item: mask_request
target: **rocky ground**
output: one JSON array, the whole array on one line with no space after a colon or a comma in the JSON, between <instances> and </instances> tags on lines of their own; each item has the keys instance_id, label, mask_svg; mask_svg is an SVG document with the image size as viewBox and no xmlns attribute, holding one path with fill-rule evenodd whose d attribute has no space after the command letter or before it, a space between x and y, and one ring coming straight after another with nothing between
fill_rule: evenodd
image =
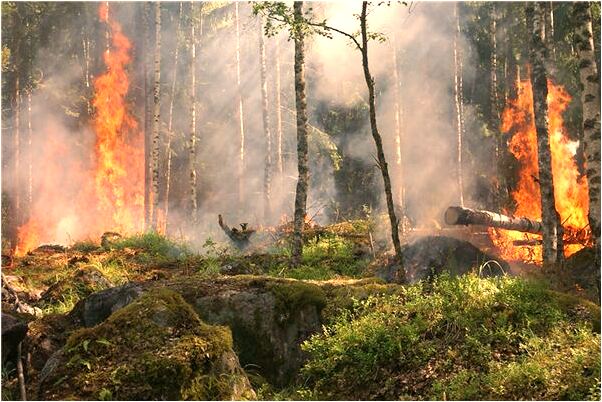
<instances>
[{"instance_id":1,"label":"rocky ground","mask_svg":"<svg viewBox=\"0 0 602 402\"><path fill-rule=\"evenodd\" d=\"M556 306L549 322L555 326L566 317L567 325L586 325L590 334L599 340L599 306L585 299L599 300L599 287L592 278L593 254L587 250L572 258L562 270L544 275L534 269L522 269L535 279L478 279L482 277L499 277L512 270L504 260L493 266L482 264L495 258L466 242L451 238L432 236L420 237L404 247L404 263L411 285L400 285L399 267L389 261L371 240L369 223L362 221L311 229L301 268L290 269L282 232L272 244L245 254L228 249L224 245L208 242L201 253L193 253L186 247L157 235L105 239L97 244L90 242L77 243L70 247L42 247L22 257L5 261L2 273L2 400L20 399L17 362L18 344L22 355L25 390L29 399L58 400L72 399L131 400L164 399L279 399L397 398L427 399L442 386L449 396L458 379L403 376L410 364L409 360L394 366L364 364L365 373L349 371L349 376L375 375L385 369L398 383L367 394L370 387L355 390L343 380L353 364L340 367L316 347L323 341L333 341L344 334L347 325L354 325L381 308L386 298L401 298L402 315L416 307L410 302L418 293L422 302L441 292L439 299L454 304L458 295L446 295L437 278L442 275L445 283L468 274L466 282L455 282L454 289L470 289L460 298L483 297L482 291L472 293L471 286L486 286L493 298L500 298L525 283L536 283L536 292L527 285L522 291L533 296L535 302ZM475 328L492 325L492 331L509 325L517 331L532 319L515 318L538 313L533 305L523 309L498 300L482 306L505 321L489 323L481 312L474 317ZM492 348L492 360L516 365L521 354L519 345L508 346L499 341L481 340ZM398 335L417 328L422 313L418 311L384 332ZM376 334L361 327L348 355L367 346ZM414 360L412 372L428 370L434 357L426 361ZM315 373L342 378L338 384L323 384ZM378 349L380 342L366 353L372 363L384 352ZM433 350L454 344L450 340L440 343L429 341ZM581 373L587 392L590 378L597 372ZM433 329L424 330L418 338L393 343L417 342ZM461 350L471 337L455 339ZM483 398L504 396L487 390ZM374 310L365 310L361 303L374 303ZM339 343L329 349L329 353L342 347ZM592 350L583 345L587 357ZM540 336L552 336L544 329ZM389 393L377 394L390 386Z\"/></svg>"}]
</instances>

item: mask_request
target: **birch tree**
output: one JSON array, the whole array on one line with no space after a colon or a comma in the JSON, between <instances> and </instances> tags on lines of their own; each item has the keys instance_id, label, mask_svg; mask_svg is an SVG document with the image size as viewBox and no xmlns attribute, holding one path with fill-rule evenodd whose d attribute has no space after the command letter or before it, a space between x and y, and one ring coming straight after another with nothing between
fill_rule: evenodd
<instances>
[{"instance_id":1,"label":"birch tree","mask_svg":"<svg viewBox=\"0 0 602 402\"><path fill-rule=\"evenodd\" d=\"M245 153L245 138L244 121L243 102L241 82L240 50L240 28L239 7L239 3L235 2L235 16L236 38L236 74L237 92L238 124L239 136L238 169L238 200L241 207L244 201L244 187Z\"/></svg>"},{"instance_id":2,"label":"birch tree","mask_svg":"<svg viewBox=\"0 0 602 402\"><path fill-rule=\"evenodd\" d=\"M458 7L458 3L455 3L454 8L454 17L455 25L453 46L454 64L454 95L456 114L456 152L456 173L458 190L458 194L460 206L464 206L462 157L463 155L463 120L462 116L463 112L462 89L462 70L461 57L459 47L460 28Z\"/></svg>"},{"instance_id":3,"label":"birch tree","mask_svg":"<svg viewBox=\"0 0 602 402\"><path fill-rule=\"evenodd\" d=\"M197 184L196 159L196 42L196 28L197 8L193 0L190 5L190 35L189 39L190 57L190 67L189 71L190 77L190 125L188 151L189 151L189 194L190 212L192 216L192 223L197 224L197 192L196 188Z\"/></svg>"},{"instance_id":4,"label":"birch tree","mask_svg":"<svg viewBox=\"0 0 602 402\"><path fill-rule=\"evenodd\" d=\"M600 77L594 50L591 6L589 2L576 2L573 6L574 18L576 25L575 39L577 54L579 58L579 71L581 86L581 95L583 122L584 153L586 165L586 173L588 181L589 201L589 223L596 242L598 261L600 257L600 226L601 219L600 215L601 207L600 197L601 165L601 158L600 143L601 139L600 108Z\"/></svg>"},{"instance_id":5,"label":"birch tree","mask_svg":"<svg viewBox=\"0 0 602 402\"><path fill-rule=\"evenodd\" d=\"M174 65L172 75L171 92L168 116L167 134L166 155L167 159L165 177L164 205L165 233L167 234L169 219L169 200L171 180L171 169L173 152L171 144L174 134L173 129L173 111L176 92L177 75L179 56L179 40L181 33L181 25L183 13L183 3L179 1L178 21L176 31L176 44L174 52Z\"/></svg>"},{"instance_id":6,"label":"birch tree","mask_svg":"<svg viewBox=\"0 0 602 402\"><path fill-rule=\"evenodd\" d=\"M528 3L526 11L530 18L532 24L530 28L530 50L529 54L532 70L530 79L533 90L533 99L536 133L537 131L537 145L539 176L543 230L543 261L545 266L550 266L560 261L563 257L562 232L559 215L555 206L553 177L552 176L551 153L548 127L547 82L547 73L545 65L547 56L547 51L545 43L545 27L544 12L545 8L543 3Z\"/></svg>"},{"instance_id":7,"label":"birch tree","mask_svg":"<svg viewBox=\"0 0 602 402\"><path fill-rule=\"evenodd\" d=\"M160 83L161 61L161 2L155 2L155 35L154 58L154 71L153 94L153 116L151 162L152 166L151 183L151 212L150 212L152 227L155 231L158 229L157 222L158 218L159 196L159 151L160 129Z\"/></svg>"},{"instance_id":8,"label":"birch tree","mask_svg":"<svg viewBox=\"0 0 602 402\"><path fill-rule=\"evenodd\" d=\"M265 47L263 19L263 16L260 21L259 42L260 64L261 93L262 103L262 117L265 141L266 147L265 152L263 193L264 199L264 219L267 223L271 216L271 187L272 153L272 141L270 129L269 107L267 83L267 75Z\"/></svg>"}]
</instances>

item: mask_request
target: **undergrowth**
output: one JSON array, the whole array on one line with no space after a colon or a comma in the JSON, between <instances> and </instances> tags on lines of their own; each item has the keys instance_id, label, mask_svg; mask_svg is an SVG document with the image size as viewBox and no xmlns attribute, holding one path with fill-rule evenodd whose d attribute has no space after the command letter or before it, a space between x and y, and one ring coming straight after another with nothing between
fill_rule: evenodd
<instances>
[{"instance_id":1,"label":"undergrowth","mask_svg":"<svg viewBox=\"0 0 602 402\"><path fill-rule=\"evenodd\" d=\"M514 278L480 279L472 274L461 278L440 277L431 285L419 284L406 288L401 295L371 296L345 311L320 333L304 343L303 348L310 358L302 370L304 386L297 391L312 399L454 399L459 400L540 399L600 399L600 362L599 307L573 297L549 291L543 285Z\"/></svg>"}]
</instances>

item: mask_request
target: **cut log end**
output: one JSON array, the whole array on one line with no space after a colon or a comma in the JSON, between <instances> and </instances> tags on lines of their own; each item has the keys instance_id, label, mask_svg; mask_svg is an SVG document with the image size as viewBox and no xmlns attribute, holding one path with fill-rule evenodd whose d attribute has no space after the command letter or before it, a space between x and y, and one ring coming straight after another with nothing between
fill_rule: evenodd
<instances>
[{"instance_id":1,"label":"cut log end","mask_svg":"<svg viewBox=\"0 0 602 402\"><path fill-rule=\"evenodd\" d=\"M445 223L449 225L453 225L462 224L459 222L462 211L462 207L452 207L454 206L450 207L445 211L444 218Z\"/></svg>"}]
</instances>

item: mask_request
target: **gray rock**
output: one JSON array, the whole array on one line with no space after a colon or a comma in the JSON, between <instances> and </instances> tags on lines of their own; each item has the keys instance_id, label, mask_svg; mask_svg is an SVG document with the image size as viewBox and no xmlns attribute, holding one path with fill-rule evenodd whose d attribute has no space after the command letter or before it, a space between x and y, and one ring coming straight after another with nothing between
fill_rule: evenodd
<instances>
[{"instance_id":1,"label":"gray rock","mask_svg":"<svg viewBox=\"0 0 602 402\"><path fill-rule=\"evenodd\" d=\"M308 302L302 302L296 305L284 305L270 285L251 282L241 287L226 286L216 291L215 289L205 295L189 300L199 315L205 322L216 325L224 325L231 328L236 351L243 366L258 372L271 383L280 386L285 386L295 376L305 360L305 356L300 347L301 343L311 335L320 331L322 323L320 316L321 306L307 298Z\"/></svg>"},{"instance_id":2,"label":"gray rock","mask_svg":"<svg viewBox=\"0 0 602 402\"><path fill-rule=\"evenodd\" d=\"M120 286L93 293L85 299L79 301L71 312L69 313L71 317L75 318L81 321L85 327L92 327L102 322L117 310L127 305L139 297L143 293L143 289L140 285L132 283Z\"/></svg>"},{"instance_id":3,"label":"gray rock","mask_svg":"<svg viewBox=\"0 0 602 402\"><path fill-rule=\"evenodd\" d=\"M403 258L403 265L406 271L406 278L409 283L415 283L422 280L428 280L446 271L452 276L458 276L473 271L478 272L479 266L488 261L497 261L497 263L486 264L481 271L481 276L498 276L508 271L509 266L504 260L484 253L469 242L450 237L438 236L425 236L416 240L402 248ZM390 283L401 283L400 267L394 264L390 264L376 271L376 276Z\"/></svg>"}]
</instances>

